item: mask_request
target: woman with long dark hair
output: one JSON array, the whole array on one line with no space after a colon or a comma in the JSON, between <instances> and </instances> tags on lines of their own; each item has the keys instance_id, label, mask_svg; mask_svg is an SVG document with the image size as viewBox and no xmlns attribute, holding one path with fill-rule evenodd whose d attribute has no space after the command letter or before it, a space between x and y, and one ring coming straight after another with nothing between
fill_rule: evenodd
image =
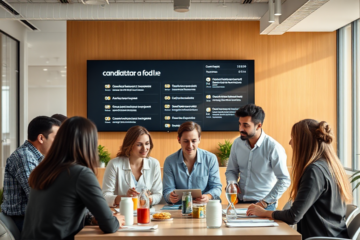
<instances>
[{"instance_id":1,"label":"woman with long dark hair","mask_svg":"<svg viewBox=\"0 0 360 240\"><path fill-rule=\"evenodd\" d=\"M290 144L293 150L292 165L292 183L290 197L294 202L292 206L289 210L279 211L267 211L255 205L251 205L246 214L277 219L292 225L297 223L297 229L304 239L311 237L322 236L344 238L348 238L347 228L344 219L346 211L346 203L351 201L352 195L348 178L331 144L334 138L330 126L324 121L320 122L310 119L306 119L297 123L292 127Z\"/></svg>"},{"instance_id":2,"label":"woman with long dark hair","mask_svg":"<svg viewBox=\"0 0 360 240\"><path fill-rule=\"evenodd\" d=\"M22 233L22 239L73 239L75 235L83 228L85 214L88 208L95 217L101 230L105 233L112 233L116 231L124 220L122 216L115 217L107 205L100 188L99 184L95 175L96 168L98 164L97 141L97 130L95 126L91 121L81 117L72 117L64 122L61 126L55 139L53 144L45 158L30 174L29 183L31 189L25 217L24 227Z\"/></svg>"}]
</instances>

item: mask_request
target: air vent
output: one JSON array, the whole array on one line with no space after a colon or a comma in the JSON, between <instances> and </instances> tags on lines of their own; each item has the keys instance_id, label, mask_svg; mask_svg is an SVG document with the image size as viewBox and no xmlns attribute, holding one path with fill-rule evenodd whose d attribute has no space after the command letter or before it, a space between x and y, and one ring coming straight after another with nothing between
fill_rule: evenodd
<instances>
[{"instance_id":1,"label":"air vent","mask_svg":"<svg viewBox=\"0 0 360 240\"><path fill-rule=\"evenodd\" d=\"M0 0L0 5L6 10L12 14L16 16L19 16L20 15L19 12L16 11L13 7L3 0Z\"/></svg>"},{"instance_id":2,"label":"air vent","mask_svg":"<svg viewBox=\"0 0 360 240\"><path fill-rule=\"evenodd\" d=\"M109 4L109 1L107 0L81 0L82 3L88 5L102 5Z\"/></svg>"},{"instance_id":3,"label":"air vent","mask_svg":"<svg viewBox=\"0 0 360 240\"><path fill-rule=\"evenodd\" d=\"M71 2L68 0L60 0L60 3L66 4Z\"/></svg>"},{"instance_id":4,"label":"air vent","mask_svg":"<svg viewBox=\"0 0 360 240\"><path fill-rule=\"evenodd\" d=\"M20 22L22 22L25 26L31 30L36 31L40 30L37 28L29 22L26 20L20 20Z\"/></svg>"},{"instance_id":5,"label":"air vent","mask_svg":"<svg viewBox=\"0 0 360 240\"><path fill-rule=\"evenodd\" d=\"M253 1L254 0L242 0L242 4L251 4Z\"/></svg>"},{"instance_id":6,"label":"air vent","mask_svg":"<svg viewBox=\"0 0 360 240\"><path fill-rule=\"evenodd\" d=\"M191 2L190 0L174 0L174 11L184 13L184 12L188 12L190 10L190 6Z\"/></svg>"}]
</instances>

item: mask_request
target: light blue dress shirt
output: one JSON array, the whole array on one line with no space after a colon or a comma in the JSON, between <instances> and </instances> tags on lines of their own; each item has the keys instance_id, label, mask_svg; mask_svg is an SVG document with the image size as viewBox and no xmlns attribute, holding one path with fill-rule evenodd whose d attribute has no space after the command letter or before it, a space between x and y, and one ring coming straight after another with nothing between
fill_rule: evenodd
<instances>
[{"instance_id":1,"label":"light blue dress shirt","mask_svg":"<svg viewBox=\"0 0 360 240\"><path fill-rule=\"evenodd\" d=\"M262 131L261 135L254 147L255 148L251 148L248 141L237 138L234 142L232 146L226 173L225 173L227 181L233 180L237 182L240 173L239 185L241 192L238 196L239 199L245 201L258 201L263 200L269 203L276 203L290 185L290 178L286 163L287 156L283 147L271 137L267 135Z\"/></svg>"},{"instance_id":2,"label":"light blue dress shirt","mask_svg":"<svg viewBox=\"0 0 360 240\"><path fill-rule=\"evenodd\" d=\"M169 199L170 193L176 189L201 189L202 194L211 194L214 199L220 199L222 185L220 180L219 171L219 167L217 159L215 155L207 151L197 148L197 158L195 162L191 173L189 174L188 168L184 162L183 157L183 153L181 149L173 154L167 157L164 164L163 173L163 195L166 202L171 203ZM181 199L180 201L177 203L181 203Z\"/></svg>"}]
</instances>

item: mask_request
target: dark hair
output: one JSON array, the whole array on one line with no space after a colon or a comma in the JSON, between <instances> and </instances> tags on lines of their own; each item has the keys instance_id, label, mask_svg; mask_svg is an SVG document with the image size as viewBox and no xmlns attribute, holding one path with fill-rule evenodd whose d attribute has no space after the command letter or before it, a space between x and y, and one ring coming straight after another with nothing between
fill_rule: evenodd
<instances>
[{"instance_id":1,"label":"dark hair","mask_svg":"<svg viewBox=\"0 0 360 240\"><path fill-rule=\"evenodd\" d=\"M263 124L265 116L265 113L261 107L257 106L254 104L248 104L238 109L235 114L236 117L245 117L249 116L251 117L251 121L255 124L257 124L261 122Z\"/></svg>"},{"instance_id":2,"label":"dark hair","mask_svg":"<svg viewBox=\"0 0 360 240\"><path fill-rule=\"evenodd\" d=\"M150 155L150 153L153 148L153 142L150 134L146 128L141 126L132 126L127 132L123 141L123 145L120 147L120 151L117 153L117 157L125 156L126 157L130 157L130 154L132 150L132 148L139 136L146 134L149 136L150 145L150 149L147 156L148 158Z\"/></svg>"},{"instance_id":3,"label":"dark hair","mask_svg":"<svg viewBox=\"0 0 360 240\"><path fill-rule=\"evenodd\" d=\"M72 117L64 122L59 129L52 145L48 153L43 160L31 173L29 179L29 184L31 188L41 190L46 189L57 178L59 174L73 165L81 165L90 168L95 174L98 163L97 140L97 130L95 125L89 120L82 117Z\"/></svg>"},{"instance_id":4,"label":"dark hair","mask_svg":"<svg viewBox=\"0 0 360 240\"><path fill-rule=\"evenodd\" d=\"M52 132L52 127L55 126L60 126L61 124L62 123L58 120L47 116L38 116L31 121L28 126L28 140L32 141L36 140L39 134L42 134L47 139L49 134Z\"/></svg>"},{"instance_id":5,"label":"dark hair","mask_svg":"<svg viewBox=\"0 0 360 240\"><path fill-rule=\"evenodd\" d=\"M67 119L68 119L65 115L59 114L55 114L50 117L58 120L62 123Z\"/></svg>"},{"instance_id":6,"label":"dark hair","mask_svg":"<svg viewBox=\"0 0 360 240\"><path fill-rule=\"evenodd\" d=\"M182 123L177 132L178 134L178 138L180 139L183 133L188 131L192 131L196 129L198 133L198 137L200 138L201 134L201 129L200 125L194 122L190 121Z\"/></svg>"}]
</instances>

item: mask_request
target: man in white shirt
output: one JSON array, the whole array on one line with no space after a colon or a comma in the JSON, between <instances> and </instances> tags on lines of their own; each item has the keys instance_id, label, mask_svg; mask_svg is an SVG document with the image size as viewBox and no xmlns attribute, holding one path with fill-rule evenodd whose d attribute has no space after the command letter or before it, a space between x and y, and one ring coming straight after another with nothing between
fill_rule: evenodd
<instances>
[{"instance_id":1,"label":"man in white shirt","mask_svg":"<svg viewBox=\"0 0 360 240\"><path fill-rule=\"evenodd\" d=\"M225 173L227 181L238 181L241 192L238 195L239 203L254 203L268 210L275 210L276 204L278 200L290 185L290 177L287 169L286 162L287 157L284 148L276 141L265 133L262 129L265 114L262 108L253 104L249 104L239 109L235 114L239 119L239 125L240 137L235 140L232 146L226 173ZM240 173L240 181L238 179Z\"/></svg>"}]
</instances>

